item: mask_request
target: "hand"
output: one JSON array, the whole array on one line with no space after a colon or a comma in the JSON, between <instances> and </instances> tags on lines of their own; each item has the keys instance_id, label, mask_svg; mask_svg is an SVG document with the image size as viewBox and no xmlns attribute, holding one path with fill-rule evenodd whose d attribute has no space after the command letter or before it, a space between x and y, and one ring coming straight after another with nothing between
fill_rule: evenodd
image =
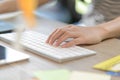
<instances>
[{"instance_id":1,"label":"hand","mask_svg":"<svg viewBox=\"0 0 120 80\"><path fill-rule=\"evenodd\" d=\"M70 25L62 28L60 28L56 29L49 37L46 42L47 43L51 45L59 46L61 45L60 44L69 38L73 38L74 39L60 46L62 47L64 48L69 47L80 44L95 44L101 42L104 38L106 32L103 28L99 27L79 27L72 25Z\"/></svg>"}]
</instances>

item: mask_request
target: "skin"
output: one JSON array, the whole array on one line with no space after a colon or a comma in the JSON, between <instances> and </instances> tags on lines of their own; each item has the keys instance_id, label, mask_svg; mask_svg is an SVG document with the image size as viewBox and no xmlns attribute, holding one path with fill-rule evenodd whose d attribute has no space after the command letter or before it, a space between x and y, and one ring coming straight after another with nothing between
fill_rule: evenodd
<instances>
[{"instance_id":1,"label":"skin","mask_svg":"<svg viewBox=\"0 0 120 80\"><path fill-rule=\"evenodd\" d=\"M80 44L94 44L99 43L103 40L106 39L120 36L120 17L117 18L109 22L98 25L91 27L80 27L73 25L69 25L62 28L59 28L54 31L48 38L46 42L47 43L49 44L57 47L60 46L63 48L65 48ZM65 40L69 38L74 38L70 41L65 43L66 44L61 45L61 43L65 41Z\"/></svg>"},{"instance_id":2,"label":"skin","mask_svg":"<svg viewBox=\"0 0 120 80\"><path fill-rule=\"evenodd\" d=\"M4 1L0 1L0 14L4 13L13 12L19 10L17 3L17 0L2 0ZM49 1L51 0L36 0L38 1L37 4L38 2L38 6L40 6L48 2ZM6 5L7 5L7 6L6 7Z\"/></svg>"},{"instance_id":3,"label":"skin","mask_svg":"<svg viewBox=\"0 0 120 80\"><path fill-rule=\"evenodd\" d=\"M91 27L87 26L89 27L80 27L73 25L69 25L62 28L59 28L54 31L49 37L46 42L51 45L53 45L57 47L61 45L61 47L65 48L68 47L69 47L80 44L95 44L100 42L105 39L116 37L120 36L120 17L117 18L109 22L98 25ZM16 1L18 0L2 0L4 1L0 1L0 13L5 13L14 11L18 10L17 4ZM49 1L51 0L38 0L38 6L42 5L48 2ZM60 44L63 42L67 39L69 38L73 38L72 40L62 45Z\"/></svg>"},{"instance_id":4,"label":"skin","mask_svg":"<svg viewBox=\"0 0 120 80\"><path fill-rule=\"evenodd\" d=\"M18 10L16 2L16 0L2 0L4 1L0 1L0 13L2 14L3 13L12 12ZM6 7L6 5L7 5L7 6Z\"/></svg>"}]
</instances>

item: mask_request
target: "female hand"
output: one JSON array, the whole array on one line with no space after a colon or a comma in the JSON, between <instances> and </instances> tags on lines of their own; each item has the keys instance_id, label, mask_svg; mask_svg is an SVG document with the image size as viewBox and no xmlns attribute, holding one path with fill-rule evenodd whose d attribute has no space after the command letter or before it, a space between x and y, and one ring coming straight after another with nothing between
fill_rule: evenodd
<instances>
[{"instance_id":1,"label":"female hand","mask_svg":"<svg viewBox=\"0 0 120 80\"><path fill-rule=\"evenodd\" d=\"M51 45L58 46L59 46L61 45L60 44L69 38L73 38L72 40L62 45L61 46L62 47L64 48L69 47L80 44L95 44L101 42L105 37L106 32L103 28L99 27L80 27L72 25L68 25L68 26L61 28L56 29L49 37L46 42L47 43Z\"/></svg>"}]
</instances>

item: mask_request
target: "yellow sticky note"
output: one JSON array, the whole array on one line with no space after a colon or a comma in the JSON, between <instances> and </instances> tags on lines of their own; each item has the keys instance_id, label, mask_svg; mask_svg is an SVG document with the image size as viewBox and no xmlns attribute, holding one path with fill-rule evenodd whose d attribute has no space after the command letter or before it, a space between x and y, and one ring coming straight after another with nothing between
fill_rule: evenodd
<instances>
[{"instance_id":1,"label":"yellow sticky note","mask_svg":"<svg viewBox=\"0 0 120 80\"><path fill-rule=\"evenodd\" d=\"M76 71L72 72L70 79L71 80L111 80L111 76L104 74L100 74L88 72L81 72Z\"/></svg>"},{"instance_id":2,"label":"yellow sticky note","mask_svg":"<svg viewBox=\"0 0 120 80\"><path fill-rule=\"evenodd\" d=\"M36 5L36 0L18 0L18 3L20 8L23 12L25 19L29 25L29 27L34 27L35 25L35 17L33 13L34 9L35 11Z\"/></svg>"},{"instance_id":3,"label":"yellow sticky note","mask_svg":"<svg viewBox=\"0 0 120 80\"><path fill-rule=\"evenodd\" d=\"M110 71L119 72L120 70L115 67L114 66L120 63L120 55L117 56L112 58L108 60L107 60L95 65L94 68L102 70Z\"/></svg>"}]
</instances>

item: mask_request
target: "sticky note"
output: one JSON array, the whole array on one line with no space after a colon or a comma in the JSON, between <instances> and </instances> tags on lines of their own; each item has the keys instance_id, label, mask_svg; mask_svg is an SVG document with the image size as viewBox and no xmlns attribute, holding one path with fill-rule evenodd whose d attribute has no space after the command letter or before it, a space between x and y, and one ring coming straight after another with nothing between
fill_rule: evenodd
<instances>
[{"instance_id":1,"label":"sticky note","mask_svg":"<svg viewBox=\"0 0 120 80\"><path fill-rule=\"evenodd\" d=\"M76 71L72 72L70 79L71 80L111 80L111 76L104 74L100 74L88 72L81 72Z\"/></svg>"},{"instance_id":2,"label":"sticky note","mask_svg":"<svg viewBox=\"0 0 120 80\"><path fill-rule=\"evenodd\" d=\"M102 70L110 71L119 72L120 70L120 65L116 65L120 63L120 55L117 56L102 62L95 65L94 68Z\"/></svg>"},{"instance_id":3,"label":"sticky note","mask_svg":"<svg viewBox=\"0 0 120 80\"><path fill-rule=\"evenodd\" d=\"M34 73L36 74L34 74L36 78L38 78L40 80L69 80L70 74L71 72L67 70L48 70L44 71L39 71Z\"/></svg>"}]
</instances>

